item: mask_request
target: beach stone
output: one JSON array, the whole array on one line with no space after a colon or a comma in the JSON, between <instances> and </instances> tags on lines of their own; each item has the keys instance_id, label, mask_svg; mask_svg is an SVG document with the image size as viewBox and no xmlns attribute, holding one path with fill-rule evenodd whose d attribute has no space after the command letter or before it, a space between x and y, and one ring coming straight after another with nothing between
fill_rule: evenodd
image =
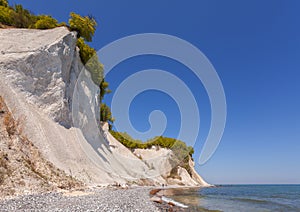
<instances>
[{"instance_id":1,"label":"beach stone","mask_svg":"<svg viewBox=\"0 0 300 212\"><path fill-rule=\"evenodd\" d=\"M161 198L157 196L154 196L149 199L152 201L158 203L162 203L162 199Z\"/></svg>"},{"instance_id":2,"label":"beach stone","mask_svg":"<svg viewBox=\"0 0 300 212\"><path fill-rule=\"evenodd\" d=\"M154 195L158 193L161 189L152 189L149 193L151 194L149 195Z\"/></svg>"}]
</instances>

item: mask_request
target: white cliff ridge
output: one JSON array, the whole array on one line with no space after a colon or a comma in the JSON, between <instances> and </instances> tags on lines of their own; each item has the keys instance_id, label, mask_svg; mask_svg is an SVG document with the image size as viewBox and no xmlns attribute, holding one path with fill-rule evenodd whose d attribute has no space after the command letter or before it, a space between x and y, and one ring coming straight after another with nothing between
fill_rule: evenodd
<instances>
[{"instance_id":1,"label":"white cliff ridge","mask_svg":"<svg viewBox=\"0 0 300 212\"><path fill-rule=\"evenodd\" d=\"M4 97L9 108L17 116L25 116L24 131L26 135L39 149L45 158L59 168L90 185L121 183L160 184L176 184L192 186L205 186L209 185L195 172L191 161L192 175L191 177L184 168L178 167L178 174L182 180L173 181L166 178L169 173L162 173L170 168L168 155L171 155L171 150L163 149L158 151L148 150L137 150L134 154L115 139L109 132L105 132L105 136L99 131L97 123L99 118L99 106L96 97L100 89L92 83L88 72L84 70L76 46L76 32L70 32L67 28L62 27L49 30L15 29L0 29L0 95ZM139 159L136 154L141 155L145 160Z\"/></svg>"}]
</instances>

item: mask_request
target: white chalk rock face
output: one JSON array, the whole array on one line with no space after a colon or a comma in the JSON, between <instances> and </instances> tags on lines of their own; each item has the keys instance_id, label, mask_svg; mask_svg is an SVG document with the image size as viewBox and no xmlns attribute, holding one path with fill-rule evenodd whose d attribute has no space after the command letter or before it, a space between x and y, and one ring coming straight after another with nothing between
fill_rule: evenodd
<instances>
[{"instance_id":1,"label":"white chalk rock face","mask_svg":"<svg viewBox=\"0 0 300 212\"><path fill-rule=\"evenodd\" d=\"M6 79L15 87L26 96L27 101L37 106L47 114L55 121L60 123L65 126L71 126L70 107L74 84L77 77L82 66L78 59L78 53L75 49L76 45L76 33L72 32L68 32L66 28L56 28L56 29L44 31L38 30L16 29L0 30L1 50L1 56L0 63L3 68L2 72L6 72Z\"/></svg>"},{"instance_id":2,"label":"white chalk rock face","mask_svg":"<svg viewBox=\"0 0 300 212\"><path fill-rule=\"evenodd\" d=\"M166 178L169 176L171 171L173 167L171 163L171 160L173 156L173 154L172 150L164 148L153 148L149 149L135 149L134 154L140 156L142 159L148 166L152 171L152 175L155 176L160 175Z\"/></svg>"},{"instance_id":3,"label":"white chalk rock face","mask_svg":"<svg viewBox=\"0 0 300 212\"><path fill-rule=\"evenodd\" d=\"M99 103L96 99L100 89L91 82L89 74L84 68L79 57L79 51L76 46L77 39L75 32L70 32L67 28L62 27L48 30L16 29L0 29L0 95L3 96L8 106L16 116L22 116L26 118L24 122L24 133L40 150L46 159L50 161L59 168L90 185L105 185L115 183L139 182L140 178L154 184L161 184L166 182L162 176L158 176L155 172L161 173L165 162L166 168L170 168L167 161L154 160L153 165L159 167L151 167L122 145L107 132L100 132L98 127L99 113ZM147 158L148 152L139 152ZM169 153L166 149L162 154ZM206 183L199 180L198 183Z\"/></svg>"},{"instance_id":4,"label":"white chalk rock face","mask_svg":"<svg viewBox=\"0 0 300 212\"><path fill-rule=\"evenodd\" d=\"M44 156L58 167L84 181L90 183L102 183L113 182L113 179L94 165L83 151L78 141L84 140L82 133L79 129L71 128L72 124L71 114L72 106L72 97L75 84L82 67L76 47L76 33L68 31L65 27L48 30L8 29L0 30L0 93L5 99L10 109L18 116L24 116L26 119L24 125L24 134L40 149ZM103 175L102 179L99 179L98 175Z\"/></svg>"},{"instance_id":5,"label":"white chalk rock face","mask_svg":"<svg viewBox=\"0 0 300 212\"><path fill-rule=\"evenodd\" d=\"M99 104L96 100L100 89L93 84L87 71L83 69L76 46L77 39L76 34L63 27L48 30L10 29L0 30L0 93L5 99L10 109L18 116L25 116L24 131L26 135L43 153L44 157L63 170L88 184L107 184L118 183L123 184L129 181L134 181L147 178L147 166L132 154L130 159L121 157L119 153L111 151L107 143L100 132L97 123L99 119Z\"/></svg>"}]
</instances>

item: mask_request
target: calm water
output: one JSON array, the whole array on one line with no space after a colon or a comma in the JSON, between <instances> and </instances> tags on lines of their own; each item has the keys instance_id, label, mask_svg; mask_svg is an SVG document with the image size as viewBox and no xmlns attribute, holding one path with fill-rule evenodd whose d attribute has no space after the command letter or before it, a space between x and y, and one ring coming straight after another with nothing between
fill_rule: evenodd
<instances>
[{"instance_id":1,"label":"calm water","mask_svg":"<svg viewBox=\"0 0 300 212\"><path fill-rule=\"evenodd\" d=\"M194 211L198 210L205 211L213 210L218 211L228 211L232 212L239 211L287 211L296 211L300 212L300 185L226 185L212 188L192 189L175 189L171 191L170 197L175 200L183 203L189 206L190 210Z\"/></svg>"}]
</instances>

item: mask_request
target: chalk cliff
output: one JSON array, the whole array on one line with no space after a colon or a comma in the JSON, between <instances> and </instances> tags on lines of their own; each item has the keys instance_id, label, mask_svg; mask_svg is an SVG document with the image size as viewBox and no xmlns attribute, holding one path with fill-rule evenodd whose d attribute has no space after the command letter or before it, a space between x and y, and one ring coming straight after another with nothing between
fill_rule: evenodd
<instances>
[{"instance_id":1,"label":"chalk cliff","mask_svg":"<svg viewBox=\"0 0 300 212\"><path fill-rule=\"evenodd\" d=\"M170 170L169 158L172 154L171 150L162 149L158 151L148 150L137 150L133 153L121 144L107 132L103 135L103 130L99 131L97 123L99 119L99 106L96 98L99 91L98 87L93 84L79 57L79 51L76 47L76 32L70 32L67 28L62 27L49 30L15 29L0 29L0 94L5 100L7 105L16 117L25 116L24 133L39 149L44 157L56 166L80 180L89 185L105 185L117 183L121 184L130 183L158 185L164 184L198 186L205 186L209 185L194 171L192 160L190 164L192 169L192 174L187 173L184 168L178 167L178 177L175 181L167 178ZM143 160L136 156L140 154Z\"/></svg>"}]
</instances>

